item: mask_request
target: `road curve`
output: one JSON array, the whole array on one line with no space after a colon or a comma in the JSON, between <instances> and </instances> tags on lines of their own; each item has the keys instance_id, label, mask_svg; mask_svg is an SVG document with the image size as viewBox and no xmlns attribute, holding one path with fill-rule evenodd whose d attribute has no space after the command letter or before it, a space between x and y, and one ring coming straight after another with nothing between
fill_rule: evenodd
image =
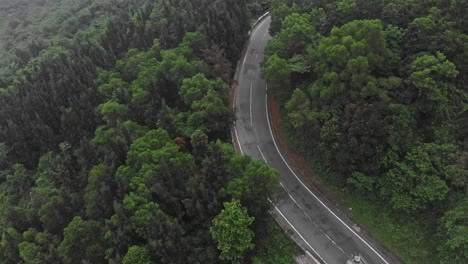
<instances>
[{"instance_id":1,"label":"road curve","mask_svg":"<svg viewBox=\"0 0 468 264\"><path fill-rule=\"evenodd\" d=\"M271 18L268 16L258 23L251 33L247 49L243 58L241 58L237 73L239 85L233 96L233 103L237 109L237 119L234 129L234 138L241 153L263 161L279 171L281 183L288 192L288 197L274 207L276 215L286 222L291 230L300 238L302 246L308 251L313 253L321 263L345 263L352 255L361 254L368 263L399 263L398 259L383 249L376 243L361 233L354 223L348 219L325 198L308 187L302 179L301 176L282 153L274 139L270 123L267 104L266 84L260 75L260 64L264 58L263 50L270 37L268 30Z\"/></svg>"}]
</instances>

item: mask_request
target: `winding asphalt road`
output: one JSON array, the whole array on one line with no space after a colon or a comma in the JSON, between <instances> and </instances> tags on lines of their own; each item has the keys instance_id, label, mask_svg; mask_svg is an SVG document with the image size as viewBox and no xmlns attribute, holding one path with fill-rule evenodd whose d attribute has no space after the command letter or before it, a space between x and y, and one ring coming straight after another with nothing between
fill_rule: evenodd
<instances>
[{"instance_id":1,"label":"winding asphalt road","mask_svg":"<svg viewBox=\"0 0 468 264\"><path fill-rule=\"evenodd\" d=\"M263 50L270 37L268 30L270 22L270 17L265 17L252 31L247 50L237 73L239 84L237 91L234 95L233 102L237 109L237 119L234 130L234 137L241 153L264 161L280 172L281 183L288 192L288 197L275 206L275 215L288 224L288 229L295 234L304 248L315 256L317 262L326 263L345 263L352 255L361 254L368 263L399 263L398 259L360 232L356 225L348 219L325 198L318 193L316 193L303 181L302 177L291 164L276 143L271 129L267 105L266 82L260 77L260 64L264 58Z\"/></svg>"}]
</instances>

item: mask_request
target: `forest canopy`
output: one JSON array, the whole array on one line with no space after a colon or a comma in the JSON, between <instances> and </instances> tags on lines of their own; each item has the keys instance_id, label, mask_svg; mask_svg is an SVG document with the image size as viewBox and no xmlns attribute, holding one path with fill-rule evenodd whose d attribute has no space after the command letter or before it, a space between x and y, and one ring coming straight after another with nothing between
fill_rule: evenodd
<instances>
[{"instance_id":1,"label":"forest canopy","mask_svg":"<svg viewBox=\"0 0 468 264\"><path fill-rule=\"evenodd\" d=\"M274 223L268 213L271 205L266 198L281 193L277 172L261 162L236 155L231 144L230 132L235 116L229 101L229 86L235 66L248 35L251 20L268 9L268 1L168 0L161 1L85 0L35 0L31 1L2 1L0 11L0 170L0 263L227 263L233 258L266 263L273 257L265 253L269 249L282 256L282 263L289 263L296 249ZM237 223L245 234L238 242L234 255L223 246L231 237L218 228L223 221ZM281 241L277 246L264 246L271 239Z\"/></svg>"}]
</instances>

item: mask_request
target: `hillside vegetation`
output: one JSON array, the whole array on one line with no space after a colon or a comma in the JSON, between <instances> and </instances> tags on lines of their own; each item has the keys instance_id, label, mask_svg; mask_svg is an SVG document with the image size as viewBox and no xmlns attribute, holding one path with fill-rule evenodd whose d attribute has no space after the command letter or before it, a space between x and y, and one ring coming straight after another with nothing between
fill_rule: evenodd
<instances>
[{"instance_id":1,"label":"hillside vegetation","mask_svg":"<svg viewBox=\"0 0 468 264\"><path fill-rule=\"evenodd\" d=\"M468 71L467 1L446 0L416 1L382 0L300 1L271 0L272 23L270 30L275 35L266 48L267 56L261 69L275 100L280 103L289 140L299 152L303 154L330 185L341 190L350 201L355 197L368 208L355 217L367 220L364 224L374 230L374 234L409 263L456 263L468 263L468 91L466 86Z\"/></svg>"},{"instance_id":2,"label":"hillside vegetation","mask_svg":"<svg viewBox=\"0 0 468 264\"><path fill-rule=\"evenodd\" d=\"M244 156L236 156L231 145L230 129L235 117L229 101L229 82L250 28L249 17L265 11L265 1L205 0L126 1L122 0L82 1L39 0L35 1L2 1L1 13L2 70L0 86L0 263L232 263L289 263L297 250L272 221L268 213L271 205L265 197L279 198L282 193L276 172L263 163Z\"/></svg>"}]
</instances>

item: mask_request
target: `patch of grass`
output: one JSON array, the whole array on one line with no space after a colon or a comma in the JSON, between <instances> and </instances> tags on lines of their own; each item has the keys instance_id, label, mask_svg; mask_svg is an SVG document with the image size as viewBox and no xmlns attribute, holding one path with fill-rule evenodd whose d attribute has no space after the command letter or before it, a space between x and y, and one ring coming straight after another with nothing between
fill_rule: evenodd
<instances>
[{"instance_id":1,"label":"patch of grass","mask_svg":"<svg viewBox=\"0 0 468 264\"><path fill-rule=\"evenodd\" d=\"M276 223L272 217L268 219L265 238L258 242L252 260L252 264L289 264L294 263L294 257L300 254L300 250L294 242Z\"/></svg>"}]
</instances>

